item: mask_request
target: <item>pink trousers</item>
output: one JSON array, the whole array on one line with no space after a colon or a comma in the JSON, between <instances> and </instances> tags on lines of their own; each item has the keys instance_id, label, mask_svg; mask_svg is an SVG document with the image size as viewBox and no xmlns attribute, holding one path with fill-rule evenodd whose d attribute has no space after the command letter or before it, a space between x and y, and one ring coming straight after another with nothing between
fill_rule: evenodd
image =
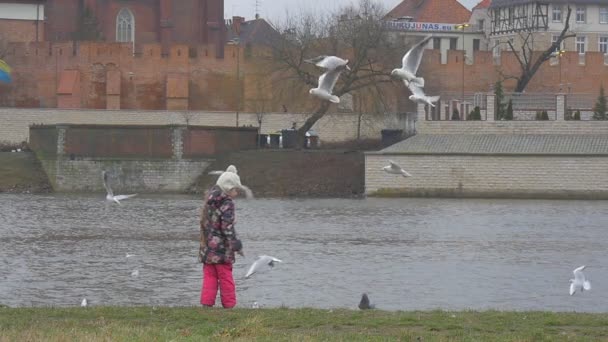
<instances>
[{"instance_id":1,"label":"pink trousers","mask_svg":"<svg viewBox=\"0 0 608 342\"><path fill-rule=\"evenodd\" d=\"M233 308L236 304L236 291L232 271L232 264L203 264L203 279L200 303L206 306L214 306L219 284L220 295L223 308Z\"/></svg>"}]
</instances>

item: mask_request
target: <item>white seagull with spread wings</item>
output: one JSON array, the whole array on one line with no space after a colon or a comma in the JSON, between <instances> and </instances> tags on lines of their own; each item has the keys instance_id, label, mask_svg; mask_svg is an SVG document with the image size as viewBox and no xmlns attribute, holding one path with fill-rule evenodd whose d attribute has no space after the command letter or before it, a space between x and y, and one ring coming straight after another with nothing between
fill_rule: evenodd
<instances>
[{"instance_id":1,"label":"white seagull with spread wings","mask_svg":"<svg viewBox=\"0 0 608 342\"><path fill-rule=\"evenodd\" d=\"M393 69L391 75L402 79L410 83L415 83L420 87L424 87L424 79L421 77L417 77L416 74L420 64L423 54L425 46L432 37L433 36L426 36L425 38L416 44L408 50L402 59L402 67Z\"/></svg>"},{"instance_id":2,"label":"white seagull with spread wings","mask_svg":"<svg viewBox=\"0 0 608 342\"><path fill-rule=\"evenodd\" d=\"M574 279L570 279L571 284L570 285L570 292L569 290L570 295L573 295L578 289L581 293L585 290L590 290L591 288L590 281L586 280L585 276L582 271L587 267L585 266L580 266L573 271L574 277Z\"/></svg>"},{"instance_id":3,"label":"white seagull with spread wings","mask_svg":"<svg viewBox=\"0 0 608 342\"><path fill-rule=\"evenodd\" d=\"M348 66L348 61L335 56L319 56L317 57L306 61L322 68L327 69L327 71L320 76L318 80L318 87L310 89L309 93L322 99L327 100L333 103L340 103L339 97L332 94L333 89L340 75L343 70L351 70Z\"/></svg>"},{"instance_id":4,"label":"white seagull with spread wings","mask_svg":"<svg viewBox=\"0 0 608 342\"><path fill-rule=\"evenodd\" d=\"M102 176L103 184L107 192L106 199L107 201L114 202L121 204L120 201L128 198L136 196L138 194L120 195L114 195L112 190L108 183L108 177L106 171L102 171Z\"/></svg>"},{"instance_id":5,"label":"white seagull with spread wings","mask_svg":"<svg viewBox=\"0 0 608 342\"><path fill-rule=\"evenodd\" d=\"M265 266L269 266L271 268L275 266L273 265L277 262L282 262L282 261L274 257L265 255L262 255L251 265L248 271L244 277L248 278L255 273L260 270Z\"/></svg>"},{"instance_id":6,"label":"white seagull with spread wings","mask_svg":"<svg viewBox=\"0 0 608 342\"><path fill-rule=\"evenodd\" d=\"M404 83L412 93L409 97L409 99L417 103L427 104L432 107L436 107L434 103L440 99L440 96L427 96L424 92L422 87L413 82L408 82L407 80L403 80Z\"/></svg>"},{"instance_id":7,"label":"white seagull with spread wings","mask_svg":"<svg viewBox=\"0 0 608 342\"><path fill-rule=\"evenodd\" d=\"M404 177L411 177L411 174L406 171L403 169L397 164L391 160L389 160L389 165L383 167L383 170L388 173L401 175Z\"/></svg>"}]
</instances>

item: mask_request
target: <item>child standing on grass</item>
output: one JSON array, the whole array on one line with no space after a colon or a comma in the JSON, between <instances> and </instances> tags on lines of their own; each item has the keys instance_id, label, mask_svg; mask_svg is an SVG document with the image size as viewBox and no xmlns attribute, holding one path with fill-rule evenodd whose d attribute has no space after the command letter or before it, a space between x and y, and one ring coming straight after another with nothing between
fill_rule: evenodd
<instances>
[{"instance_id":1,"label":"child standing on grass","mask_svg":"<svg viewBox=\"0 0 608 342\"><path fill-rule=\"evenodd\" d=\"M238 194L238 190L242 187L239 176L233 172L224 172L218 179L215 185L206 192L201 217L201 247L199 251L199 259L203 264L203 280L200 303L204 306L214 306L219 285L221 301L224 308L233 308L236 304L236 291L232 271L232 266L235 260L235 252L242 255L242 243L237 237L234 227L235 223L235 206L233 200Z\"/></svg>"}]
</instances>

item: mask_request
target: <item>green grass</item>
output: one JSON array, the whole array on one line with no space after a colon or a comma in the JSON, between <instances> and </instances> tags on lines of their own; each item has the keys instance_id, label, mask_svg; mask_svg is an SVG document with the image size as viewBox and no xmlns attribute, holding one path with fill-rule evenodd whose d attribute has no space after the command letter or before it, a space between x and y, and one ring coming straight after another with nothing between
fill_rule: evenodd
<instances>
[{"instance_id":1,"label":"green grass","mask_svg":"<svg viewBox=\"0 0 608 342\"><path fill-rule=\"evenodd\" d=\"M47 192L51 190L48 178L34 154L30 152L21 152L17 153L5 152L0 152L0 192Z\"/></svg>"},{"instance_id":2,"label":"green grass","mask_svg":"<svg viewBox=\"0 0 608 342\"><path fill-rule=\"evenodd\" d=\"M385 341L389 340L424 341L608 341L608 314L532 312L469 311L461 312L433 311L417 312L404 312L305 309L236 309L230 310L193 307L179 308L121 307L57 308L0 308L0 341L199 341L203 340L316 341Z\"/></svg>"}]
</instances>

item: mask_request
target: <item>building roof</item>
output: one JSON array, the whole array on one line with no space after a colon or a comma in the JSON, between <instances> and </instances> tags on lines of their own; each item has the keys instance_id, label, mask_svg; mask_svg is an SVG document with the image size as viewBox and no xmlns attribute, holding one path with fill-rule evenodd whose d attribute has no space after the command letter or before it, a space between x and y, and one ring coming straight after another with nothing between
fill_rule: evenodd
<instances>
[{"instance_id":1,"label":"building roof","mask_svg":"<svg viewBox=\"0 0 608 342\"><path fill-rule=\"evenodd\" d=\"M608 135L597 134L593 135L572 134L568 135L553 134L539 135L512 135L486 134L464 135L442 134L438 135L424 134L419 134L377 152L381 154L496 154L529 155L603 155L608 156Z\"/></svg>"},{"instance_id":2,"label":"building roof","mask_svg":"<svg viewBox=\"0 0 608 342\"><path fill-rule=\"evenodd\" d=\"M490 7L491 3L492 5L492 0L481 0L473 9L473 11L477 9L484 9Z\"/></svg>"},{"instance_id":3,"label":"building roof","mask_svg":"<svg viewBox=\"0 0 608 342\"><path fill-rule=\"evenodd\" d=\"M601 4L605 5L607 4L606 0L549 0L545 1L531 0L492 0L491 3L490 8L507 7L515 5L520 5L524 4L541 2L542 3L558 3L575 5L578 4Z\"/></svg>"},{"instance_id":4,"label":"building roof","mask_svg":"<svg viewBox=\"0 0 608 342\"><path fill-rule=\"evenodd\" d=\"M280 39L280 33L276 30L264 19L259 18L253 20L245 21L240 24L239 42L242 44L261 45L271 45ZM232 29L232 27L228 27L227 41L233 40L237 36Z\"/></svg>"},{"instance_id":5,"label":"building roof","mask_svg":"<svg viewBox=\"0 0 608 342\"><path fill-rule=\"evenodd\" d=\"M385 15L385 19L395 19L406 16L412 17L415 22L451 23L460 24L458 23L468 22L471 12L456 0L404 0Z\"/></svg>"}]
</instances>

